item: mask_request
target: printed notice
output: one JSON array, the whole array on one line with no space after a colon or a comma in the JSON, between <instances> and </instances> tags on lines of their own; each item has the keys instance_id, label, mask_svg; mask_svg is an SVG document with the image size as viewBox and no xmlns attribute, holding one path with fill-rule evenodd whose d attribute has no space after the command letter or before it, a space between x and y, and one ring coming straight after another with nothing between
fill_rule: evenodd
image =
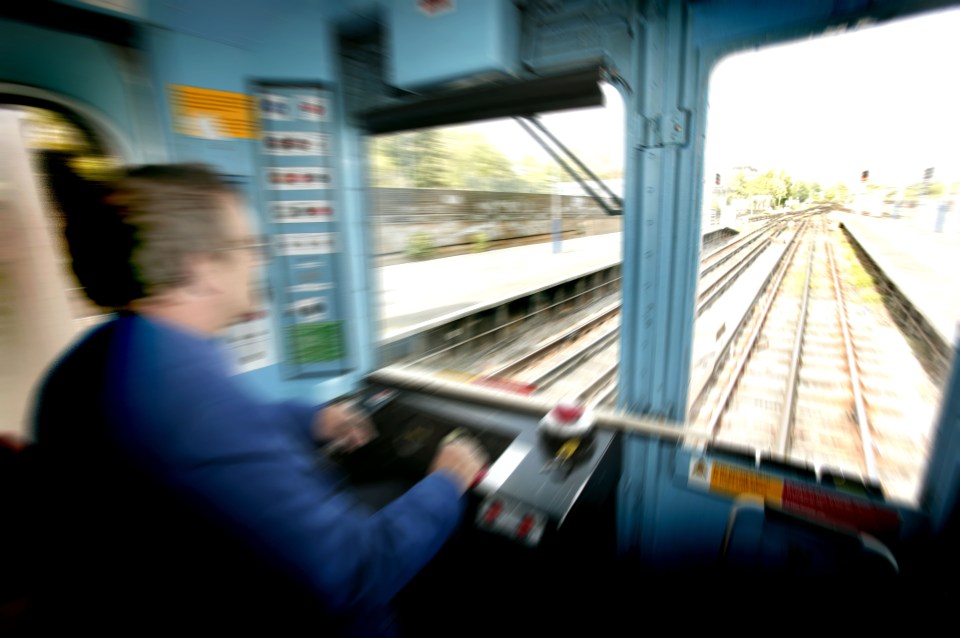
<instances>
[{"instance_id":1,"label":"printed notice","mask_svg":"<svg viewBox=\"0 0 960 638\"><path fill-rule=\"evenodd\" d=\"M269 206L271 221L275 223L310 223L330 221L333 215L333 209L332 202L325 200L312 200L308 201L294 201L272 202Z\"/></svg>"},{"instance_id":2,"label":"printed notice","mask_svg":"<svg viewBox=\"0 0 960 638\"><path fill-rule=\"evenodd\" d=\"M328 100L322 97L301 95L297 99L297 111L300 119L308 121L326 121L328 116Z\"/></svg>"},{"instance_id":3,"label":"printed notice","mask_svg":"<svg viewBox=\"0 0 960 638\"><path fill-rule=\"evenodd\" d=\"M262 144L264 153L268 155L295 156L304 156L327 155L329 146L328 135L319 133L303 132L270 132L263 134Z\"/></svg>"},{"instance_id":4,"label":"printed notice","mask_svg":"<svg viewBox=\"0 0 960 638\"><path fill-rule=\"evenodd\" d=\"M259 112L261 117L266 120L271 120L288 121L293 119L294 114L290 99L286 97L269 94L263 94L258 97L259 105Z\"/></svg>"},{"instance_id":5,"label":"printed notice","mask_svg":"<svg viewBox=\"0 0 960 638\"><path fill-rule=\"evenodd\" d=\"M329 170L323 167L272 167L267 169L267 188L278 190L298 190L327 189L332 188L332 180Z\"/></svg>"},{"instance_id":6,"label":"printed notice","mask_svg":"<svg viewBox=\"0 0 960 638\"><path fill-rule=\"evenodd\" d=\"M250 313L239 322L225 329L223 336L227 348L234 357L234 368L237 373L242 373L272 365L276 362L272 346L270 324L268 314L265 308L257 311Z\"/></svg>"},{"instance_id":7,"label":"printed notice","mask_svg":"<svg viewBox=\"0 0 960 638\"><path fill-rule=\"evenodd\" d=\"M257 125L253 117L254 105L253 99L245 94L178 85L169 85L169 90L175 131L180 134L211 139L234 138L254 139L258 137Z\"/></svg>"},{"instance_id":8,"label":"printed notice","mask_svg":"<svg viewBox=\"0 0 960 638\"><path fill-rule=\"evenodd\" d=\"M329 305L325 297L315 297L295 301L287 310L293 317L296 323L314 323L328 319Z\"/></svg>"},{"instance_id":9,"label":"printed notice","mask_svg":"<svg viewBox=\"0 0 960 638\"><path fill-rule=\"evenodd\" d=\"M283 234L274 236L275 250L277 255L284 256L327 254L335 252L335 233L303 233L301 234Z\"/></svg>"}]
</instances>

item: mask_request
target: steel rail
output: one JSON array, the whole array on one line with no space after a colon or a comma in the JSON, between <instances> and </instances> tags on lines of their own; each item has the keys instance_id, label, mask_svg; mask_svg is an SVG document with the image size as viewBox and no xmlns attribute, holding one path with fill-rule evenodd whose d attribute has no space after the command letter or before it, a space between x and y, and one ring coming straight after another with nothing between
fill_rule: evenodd
<instances>
[{"instance_id":1,"label":"steel rail","mask_svg":"<svg viewBox=\"0 0 960 638\"><path fill-rule=\"evenodd\" d=\"M740 378L755 344L765 323L770 309L778 293L784 277L792 262L799 245L799 236L806 231L806 224L797 231L797 240L792 245L786 259L782 260L778 273L771 287L771 293L760 314L758 320L738 361L730 380L724 389L718 402L708 422L707 432L711 441L716 437L719 423L735 388Z\"/></svg>"},{"instance_id":2,"label":"steel rail","mask_svg":"<svg viewBox=\"0 0 960 638\"><path fill-rule=\"evenodd\" d=\"M785 458L789 451L791 433L794 420L795 402L798 388L800 363L801 361L809 300L814 259L816 251L816 240L811 242L805 278L803 294L789 372L787 377L785 391L785 403L781 416L777 448L777 452Z\"/></svg>"},{"instance_id":3,"label":"steel rail","mask_svg":"<svg viewBox=\"0 0 960 638\"><path fill-rule=\"evenodd\" d=\"M857 359L850 332L843 293L837 270L836 262L830 242L827 241L827 255L834 288L836 294L839 319L844 341L848 366L854 397L855 410L862 443L865 465L868 478L873 482L878 482L879 478L873 446L873 439L864 401Z\"/></svg>"}]
</instances>

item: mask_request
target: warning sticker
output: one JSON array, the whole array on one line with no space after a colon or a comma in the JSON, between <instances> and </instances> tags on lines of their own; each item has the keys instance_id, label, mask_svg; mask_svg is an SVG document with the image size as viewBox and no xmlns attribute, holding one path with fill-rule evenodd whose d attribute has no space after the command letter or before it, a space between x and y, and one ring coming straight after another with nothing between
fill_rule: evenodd
<instances>
[{"instance_id":1,"label":"warning sticker","mask_svg":"<svg viewBox=\"0 0 960 638\"><path fill-rule=\"evenodd\" d=\"M866 531L878 536L894 532L899 528L900 516L895 510L858 500L826 490L798 484L787 484L784 489L782 506L785 511L835 524Z\"/></svg>"},{"instance_id":2,"label":"warning sticker","mask_svg":"<svg viewBox=\"0 0 960 638\"><path fill-rule=\"evenodd\" d=\"M254 108L254 99L246 94L178 85L168 85L175 131L181 134L210 139L235 138L254 139L258 137L257 125L253 116Z\"/></svg>"},{"instance_id":3,"label":"warning sticker","mask_svg":"<svg viewBox=\"0 0 960 638\"><path fill-rule=\"evenodd\" d=\"M689 484L705 488L709 488L710 475L712 471L712 461L702 458L691 459L690 468L688 476L689 480Z\"/></svg>"},{"instance_id":4,"label":"warning sticker","mask_svg":"<svg viewBox=\"0 0 960 638\"><path fill-rule=\"evenodd\" d=\"M762 497L766 501L776 503L780 502L783 490L783 481L758 473L725 464L714 464L710 477L709 485L711 490L733 495L751 494Z\"/></svg>"},{"instance_id":5,"label":"warning sticker","mask_svg":"<svg viewBox=\"0 0 960 638\"><path fill-rule=\"evenodd\" d=\"M762 498L766 504L789 513L831 524L869 532L879 536L884 534L896 532L900 523L900 516L895 510L880 504L848 496L826 487L785 480L733 465L721 463L701 457L691 459L688 474L688 485L735 497L750 495Z\"/></svg>"}]
</instances>

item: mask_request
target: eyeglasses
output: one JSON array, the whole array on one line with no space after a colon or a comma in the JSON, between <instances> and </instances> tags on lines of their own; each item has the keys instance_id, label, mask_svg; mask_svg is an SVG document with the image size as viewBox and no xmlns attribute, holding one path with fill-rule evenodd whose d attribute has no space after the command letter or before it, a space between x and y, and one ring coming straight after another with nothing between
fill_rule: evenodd
<instances>
[{"instance_id":1,"label":"eyeglasses","mask_svg":"<svg viewBox=\"0 0 960 638\"><path fill-rule=\"evenodd\" d=\"M252 236L244 238L228 240L225 247L220 250L224 251L241 250L249 251L256 259L265 259L267 256L267 249L269 244L264 236Z\"/></svg>"}]
</instances>

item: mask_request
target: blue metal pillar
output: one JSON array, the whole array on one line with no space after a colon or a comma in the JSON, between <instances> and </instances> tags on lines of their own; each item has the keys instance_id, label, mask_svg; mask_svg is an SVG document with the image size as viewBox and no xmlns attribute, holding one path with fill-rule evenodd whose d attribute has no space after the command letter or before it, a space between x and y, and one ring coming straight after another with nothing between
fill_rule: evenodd
<instances>
[{"instance_id":1,"label":"blue metal pillar","mask_svg":"<svg viewBox=\"0 0 960 638\"><path fill-rule=\"evenodd\" d=\"M958 335L955 340L952 372L943 391L944 398L941 408L934 442L921 496L921 505L924 511L929 514L934 533L941 533L952 516L957 518L958 498L960 491L960 326L958 326Z\"/></svg>"},{"instance_id":2,"label":"blue metal pillar","mask_svg":"<svg viewBox=\"0 0 960 638\"><path fill-rule=\"evenodd\" d=\"M701 184L705 84L691 38L689 6L678 0L650 0L641 4L643 12L636 16L633 75L628 82L635 88L628 97L628 145L625 171L630 189L625 193L622 332L619 400L621 409L680 422L685 418L689 377L701 223L699 207ZM666 460L646 443L628 438L624 447L624 471L619 493L618 524L621 551L643 550L644 528L651 525L656 514L652 482L665 475L658 466Z\"/></svg>"}]
</instances>

